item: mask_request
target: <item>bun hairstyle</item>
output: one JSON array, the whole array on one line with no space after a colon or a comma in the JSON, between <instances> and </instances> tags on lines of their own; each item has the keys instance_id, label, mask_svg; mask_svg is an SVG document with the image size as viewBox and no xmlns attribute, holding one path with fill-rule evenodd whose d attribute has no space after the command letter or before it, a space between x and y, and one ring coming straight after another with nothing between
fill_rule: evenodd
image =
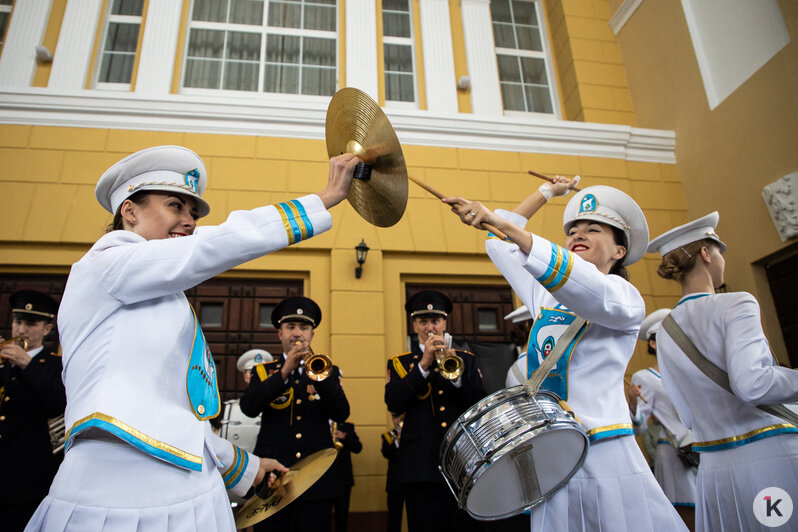
<instances>
[{"instance_id":1,"label":"bun hairstyle","mask_svg":"<svg viewBox=\"0 0 798 532\"><path fill-rule=\"evenodd\" d=\"M695 266L699 254L702 248L715 246L719 247L717 243L714 239L708 238L686 244L667 253L663 258L657 269L657 273L660 277L680 282Z\"/></svg>"}]
</instances>

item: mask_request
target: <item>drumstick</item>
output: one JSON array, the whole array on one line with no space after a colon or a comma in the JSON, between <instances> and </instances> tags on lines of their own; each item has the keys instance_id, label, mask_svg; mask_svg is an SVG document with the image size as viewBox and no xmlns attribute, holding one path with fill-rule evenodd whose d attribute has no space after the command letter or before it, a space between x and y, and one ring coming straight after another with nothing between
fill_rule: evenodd
<instances>
[{"instance_id":1,"label":"drumstick","mask_svg":"<svg viewBox=\"0 0 798 532\"><path fill-rule=\"evenodd\" d=\"M551 183L555 183L554 179L551 178L547 176L528 169L528 173L534 176L538 177ZM574 187L573 190L577 191L581 191L581 189L577 187Z\"/></svg>"},{"instance_id":2,"label":"drumstick","mask_svg":"<svg viewBox=\"0 0 798 532\"><path fill-rule=\"evenodd\" d=\"M427 184L408 174L408 178L419 186L438 198L442 200L445 196ZM501 231L496 228L490 224L483 222L481 225L489 229L494 235L503 240L507 239L507 236Z\"/></svg>"},{"instance_id":3,"label":"drumstick","mask_svg":"<svg viewBox=\"0 0 798 532\"><path fill-rule=\"evenodd\" d=\"M643 402L647 404L648 402L642 394L641 392L639 396L639 397ZM627 378L624 378L624 382L629 386L633 385L632 384Z\"/></svg>"}]
</instances>

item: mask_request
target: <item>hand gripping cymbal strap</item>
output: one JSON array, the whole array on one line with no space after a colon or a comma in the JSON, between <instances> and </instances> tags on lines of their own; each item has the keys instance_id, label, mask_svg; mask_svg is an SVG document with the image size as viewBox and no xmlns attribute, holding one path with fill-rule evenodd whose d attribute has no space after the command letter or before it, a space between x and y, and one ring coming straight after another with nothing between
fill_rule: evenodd
<instances>
[{"instance_id":1,"label":"hand gripping cymbal strap","mask_svg":"<svg viewBox=\"0 0 798 532\"><path fill-rule=\"evenodd\" d=\"M541 364L532 374L524 386L526 391L529 396L535 396L537 393L542 383L554 367L561 356L572 342L586 325L588 321L578 316L576 317L557 341L555 347L544 360ZM528 352L527 356L531 356Z\"/></svg>"},{"instance_id":2,"label":"hand gripping cymbal strap","mask_svg":"<svg viewBox=\"0 0 798 532\"><path fill-rule=\"evenodd\" d=\"M730 384L728 373L714 364L703 355L684 331L675 321L670 313L662 322L662 326L668 334L690 360L705 376L730 393L734 394ZM798 427L798 415L782 404L775 404L771 405L756 405L759 409L777 417L781 418Z\"/></svg>"}]
</instances>

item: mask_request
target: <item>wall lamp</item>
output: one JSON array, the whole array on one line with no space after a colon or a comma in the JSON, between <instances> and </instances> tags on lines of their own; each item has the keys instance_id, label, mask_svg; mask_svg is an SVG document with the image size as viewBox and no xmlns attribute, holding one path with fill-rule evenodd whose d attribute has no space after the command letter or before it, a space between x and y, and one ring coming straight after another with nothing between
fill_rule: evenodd
<instances>
[{"instance_id":1,"label":"wall lamp","mask_svg":"<svg viewBox=\"0 0 798 532\"><path fill-rule=\"evenodd\" d=\"M362 238L360 243L354 248L356 252L356 258L358 265L355 269L355 277L359 279L362 274L362 265L365 263L369 248Z\"/></svg>"}]
</instances>

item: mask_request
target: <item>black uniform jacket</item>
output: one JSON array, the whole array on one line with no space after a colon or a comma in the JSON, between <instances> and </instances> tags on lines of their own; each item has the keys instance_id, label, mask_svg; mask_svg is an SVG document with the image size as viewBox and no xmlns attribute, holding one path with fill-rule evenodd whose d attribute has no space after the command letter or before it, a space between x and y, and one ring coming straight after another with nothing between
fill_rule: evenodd
<instances>
[{"instance_id":1,"label":"black uniform jacket","mask_svg":"<svg viewBox=\"0 0 798 532\"><path fill-rule=\"evenodd\" d=\"M262 412L261 426L254 452L257 456L274 458L287 467L321 449L334 447L329 420L342 423L349 417L350 407L340 381L340 370L334 365L331 375L322 381L311 380L304 371L295 370L285 384L280 373L284 361L282 357L272 362L258 365L252 370L252 380L240 400L240 408L245 415L255 417ZM322 478L304 493L304 500L333 499L339 490L335 489L337 483L329 470Z\"/></svg>"},{"instance_id":2,"label":"black uniform jacket","mask_svg":"<svg viewBox=\"0 0 798 532\"><path fill-rule=\"evenodd\" d=\"M381 434L381 453L388 461L388 465L386 479L386 492L396 492L401 491L401 486L396 480L397 471L396 464L396 459L398 452L398 448L396 444L395 432L389 431Z\"/></svg>"},{"instance_id":3,"label":"black uniform jacket","mask_svg":"<svg viewBox=\"0 0 798 532\"><path fill-rule=\"evenodd\" d=\"M440 446L446 432L465 410L485 396L481 375L478 370L475 357L471 353L457 350L457 354L463 359L465 366L462 376L462 386L458 389L448 380L440 376L433 365L427 380L423 377L418 366L422 353L415 345L412 352L391 358L388 362L389 381L385 388L385 401L389 411L395 414L405 414L401 436L401 441L394 466L396 481L401 484L427 482L444 483L444 479L438 468Z\"/></svg>"},{"instance_id":4,"label":"black uniform jacket","mask_svg":"<svg viewBox=\"0 0 798 532\"><path fill-rule=\"evenodd\" d=\"M64 413L66 402L65 391L61 378L62 365L61 357L51 351L47 345L23 370L7 361L0 364L0 434L0 505L38 502L46 496L59 463L53 455L49 432L48 419Z\"/></svg>"}]
</instances>

